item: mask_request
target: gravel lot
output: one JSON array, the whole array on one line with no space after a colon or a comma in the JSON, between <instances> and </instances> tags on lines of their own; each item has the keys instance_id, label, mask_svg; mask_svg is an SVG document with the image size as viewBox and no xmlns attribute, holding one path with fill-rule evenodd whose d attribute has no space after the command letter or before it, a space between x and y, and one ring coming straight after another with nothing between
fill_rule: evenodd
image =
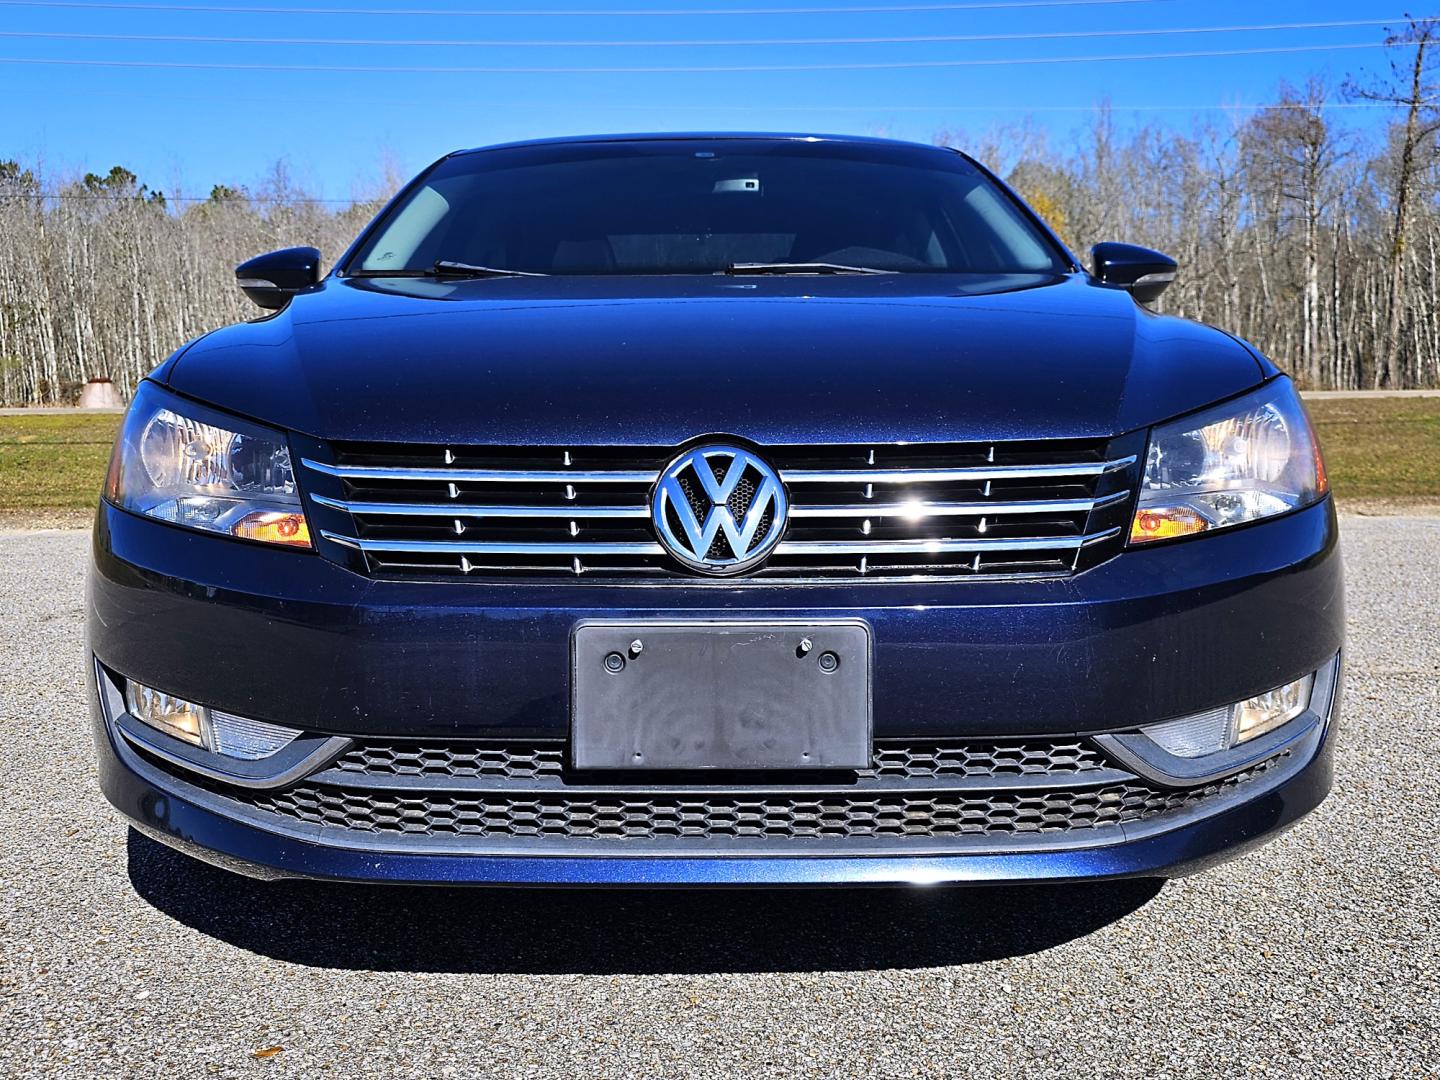
<instances>
[{"instance_id":1,"label":"gravel lot","mask_svg":"<svg viewBox=\"0 0 1440 1080\"><path fill-rule=\"evenodd\" d=\"M0 843L0 1076L583 1076L1196 1076L1440 1076L1440 903L1440 518L1349 518L1344 525L1350 577L1350 678L1336 794L1293 832L1240 862L1190 880L1097 887L843 893L530 893L253 884L132 839L94 783L81 672L83 532L0 533L0 809L9 827Z\"/></svg>"}]
</instances>

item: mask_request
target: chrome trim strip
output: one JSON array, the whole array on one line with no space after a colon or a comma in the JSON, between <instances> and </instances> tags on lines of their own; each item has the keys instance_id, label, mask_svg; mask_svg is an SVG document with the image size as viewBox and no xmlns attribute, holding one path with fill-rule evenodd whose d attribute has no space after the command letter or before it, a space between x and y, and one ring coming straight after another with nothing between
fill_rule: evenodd
<instances>
[{"instance_id":1,"label":"chrome trim strip","mask_svg":"<svg viewBox=\"0 0 1440 1080\"><path fill-rule=\"evenodd\" d=\"M822 469L781 470L782 479L789 482L832 483L891 483L895 484L968 480L990 480L1100 475L1130 466L1137 460L1136 454L1110 461L1059 465L982 466L945 469L862 469L844 470Z\"/></svg>"},{"instance_id":2,"label":"chrome trim strip","mask_svg":"<svg viewBox=\"0 0 1440 1080\"><path fill-rule=\"evenodd\" d=\"M1106 540L1111 539L1120 534L1122 530L1119 526L1097 533L1087 535L1083 538L1081 546L1083 547Z\"/></svg>"},{"instance_id":3,"label":"chrome trim strip","mask_svg":"<svg viewBox=\"0 0 1440 1080\"><path fill-rule=\"evenodd\" d=\"M1009 514L1085 513L1129 497L1129 491L1124 491L1098 499L1087 499L1036 501L933 503L924 502L828 505L820 504L791 504L789 517L819 518L836 517L913 517L918 521L929 517Z\"/></svg>"},{"instance_id":4,"label":"chrome trim strip","mask_svg":"<svg viewBox=\"0 0 1440 1080\"><path fill-rule=\"evenodd\" d=\"M659 470L533 470L402 467L338 466L302 458L302 465L313 470L342 479L361 479L530 483L568 483L583 482L606 483L653 483L659 475Z\"/></svg>"},{"instance_id":5,"label":"chrome trim strip","mask_svg":"<svg viewBox=\"0 0 1440 1080\"><path fill-rule=\"evenodd\" d=\"M615 518L649 518L650 511L647 505L613 506L559 505L551 507L527 505L473 505L467 504L397 503L344 501L313 493L310 497L320 505L353 514L427 516L450 518L552 518L575 519Z\"/></svg>"},{"instance_id":6,"label":"chrome trim strip","mask_svg":"<svg viewBox=\"0 0 1440 1080\"><path fill-rule=\"evenodd\" d=\"M1089 543L1113 537L1119 530L1114 529L1087 537L935 539L880 541L782 541L776 548L777 555L819 555L930 554L964 552L1046 550L1075 550ZM372 540L354 538L322 530L321 537L366 552L484 554L623 555L664 555L666 550L657 543L633 542L549 542Z\"/></svg>"},{"instance_id":7,"label":"chrome trim strip","mask_svg":"<svg viewBox=\"0 0 1440 1080\"><path fill-rule=\"evenodd\" d=\"M996 538L872 541L781 541L776 550L777 555L807 555L838 554L871 555L878 554L924 554L954 552L1013 551L1038 550L1077 550L1085 541L1085 537L1066 537L1062 538L1030 538L1002 539Z\"/></svg>"},{"instance_id":8,"label":"chrome trim strip","mask_svg":"<svg viewBox=\"0 0 1440 1080\"><path fill-rule=\"evenodd\" d=\"M435 552L461 554L517 554L596 555L612 554L631 555L663 555L666 551L657 543L627 542L497 542L374 540L358 539L321 530L320 535L326 539L353 547L364 552L431 553Z\"/></svg>"},{"instance_id":9,"label":"chrome trim strip","mask_svg":"<svg viewBox=\"0 0 1440 1080\"><path fill-rule=\"evenodd\" d=\"M1020 502L905 503L792 505L788 515L793 518L857 518L906 517L923 520L929 517L1008 514L1085 513L1128 498L1129 492L1119 492L1100 499L1085 499ZM651 510L643 504L622 506L461 504L364 502L341 500L313 493L310 497L319 505L353 514L384 516L419 516L481 518L649 519Z\"/></svg>"},{"instance_id":10,"label":"chrome trim strip","mask_svg":"<svg viewBox=\"0 0 1440 1080\"><path fill-rule=\"evenodd\" d=\"M833 483L892 483L896 484L966 480L992 480L1100 475L1135 464L1136 454L1110 461L1055 465L983 466L946 469L815 469L781 470L781 478L788 482ZM533 483L653 483L659 477L659 470L579 470L487 469L356 466L339 466L302 458L301 465L319 472L344 479L361 479Z\"/></svg>"}]
</instances>

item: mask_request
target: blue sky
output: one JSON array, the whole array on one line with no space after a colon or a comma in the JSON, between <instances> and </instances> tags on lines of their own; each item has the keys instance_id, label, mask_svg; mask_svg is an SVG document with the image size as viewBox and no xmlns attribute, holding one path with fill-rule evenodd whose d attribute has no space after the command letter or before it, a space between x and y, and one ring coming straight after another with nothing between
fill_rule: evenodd
<instances>
[{"instance_id":1,"label":"blue sky","mask_svg":"<svg viewBox=\"0 0 1440 1080\"><path fill-rule=\"evenodd\" d=\"M0 113L0 156L42 160L52 174L127 165L153 188L204 195L214 182L253 184L280 158L301 182L325 197L346 198L388 159L405 175L450 149L527 137L603 131L700 130L793 130L879 134L927 141L939 129L978 131L1032 117L1062 146L1088 118L1085 109L1109 97L1121 122L1188 123L1196 108L1267 101L1279 79L1383 71L1388 60L1382 48L1328 48L1381 42L1383 24L1132 36L1115 32L1351 21L1400 22L1405 9L1431 14L1414 0L1099 0L1093 3L999 0L973 7L933 0L113 0L24 3L0 0L0 45L8 104ZM667 68L662 71L435 71L333 70L333 68ZM1120 60L1115 56L1277 49L1300 51ZM1352 110L1345 123L1382 123L1383 110ZM850 39L845 43L757 44L815 38ZM971 40L853 41L860 38L971 38ZM90 66L95 59L157 66ZM1039 35L1028 39L972 40L996 35ZM248 65L280 65L314 70L261 70ZM154 37L230 39L221 41L147 40Z\"/></svg>"}]
</instances>

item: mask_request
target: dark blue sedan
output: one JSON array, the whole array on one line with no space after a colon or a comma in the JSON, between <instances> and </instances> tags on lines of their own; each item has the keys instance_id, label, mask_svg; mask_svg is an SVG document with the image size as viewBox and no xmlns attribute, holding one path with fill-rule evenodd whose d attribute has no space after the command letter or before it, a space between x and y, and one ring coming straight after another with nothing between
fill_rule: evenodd
<instances>
[{"instance_id":1,"label":"dark blue sedan","mask_svg":"<svg viewBox=\"0 0 1440 1080\"><path fill-rule=\"evenodd\" d=\"M87 614L102 790L145 835L253 877L540 885L783 885L965 882L1182 875L1235 855L1293 824L1326 796L1341 682L1343 587L1335 514L1315 436L1291 382L1243 340L1148 308L1176 274L1172 259L1125 243L1096 246L1090 272L1003 183L959 151L856 137L684 135L585 138L509 145L447 155L405 188L322 278L319 251L293 248L245 262L237 283L267 314L186 344L139 387L118 440L95 528Z\"/></svg>"}]
</instances>

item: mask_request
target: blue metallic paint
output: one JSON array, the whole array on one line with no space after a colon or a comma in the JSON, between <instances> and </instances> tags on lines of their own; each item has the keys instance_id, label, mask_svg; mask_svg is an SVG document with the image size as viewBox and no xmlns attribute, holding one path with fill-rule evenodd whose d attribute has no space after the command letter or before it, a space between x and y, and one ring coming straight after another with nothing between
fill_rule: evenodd
<instances>
[{"instance_id":1,"label":"blue metallic paint","mask_svg":"<svg viewBox=\"0 0 1440 1080\"><path fill-rule=\"evenodd\" d=\"M876 737L1105 731L1162 719L1243 698L1315 670L1341 648L1344 595L1333 508L1328 501L1309 509L1193 542L1130 551L1069 580L866 583L789 587L758 582L634 587L576 582L492 585L368 579L312 554L240 544L154 522L105 506L97 519L90 617L92 649L112 669L215 707L287 725L348 734L405 732L415 735L563 735L568 729L569 632L585 618L734 617L759 619L852 616L866 619L875 630L874 716Z\"/></svg>"},{"instance_id":2,"label":"blue metallic paint","mask_svg":"<svg viewBox=\"0 0 1440 1080\"><path fill-rule=\"evenodd\" d=\"M274 317L219 330L189 348L170 371L168 385L182 393L296 431L327 438L381 441L677 445L701 435L726 432L758 443L949 441L1103 437L1135 430L1259 385L1263 371L1249 351L1219 331L1141 309L1124 291L1095 284L1083 276L1003 278L918 274L822 278L596 277L459 280L330 278Z\"/></svg>"}]
</instances>

